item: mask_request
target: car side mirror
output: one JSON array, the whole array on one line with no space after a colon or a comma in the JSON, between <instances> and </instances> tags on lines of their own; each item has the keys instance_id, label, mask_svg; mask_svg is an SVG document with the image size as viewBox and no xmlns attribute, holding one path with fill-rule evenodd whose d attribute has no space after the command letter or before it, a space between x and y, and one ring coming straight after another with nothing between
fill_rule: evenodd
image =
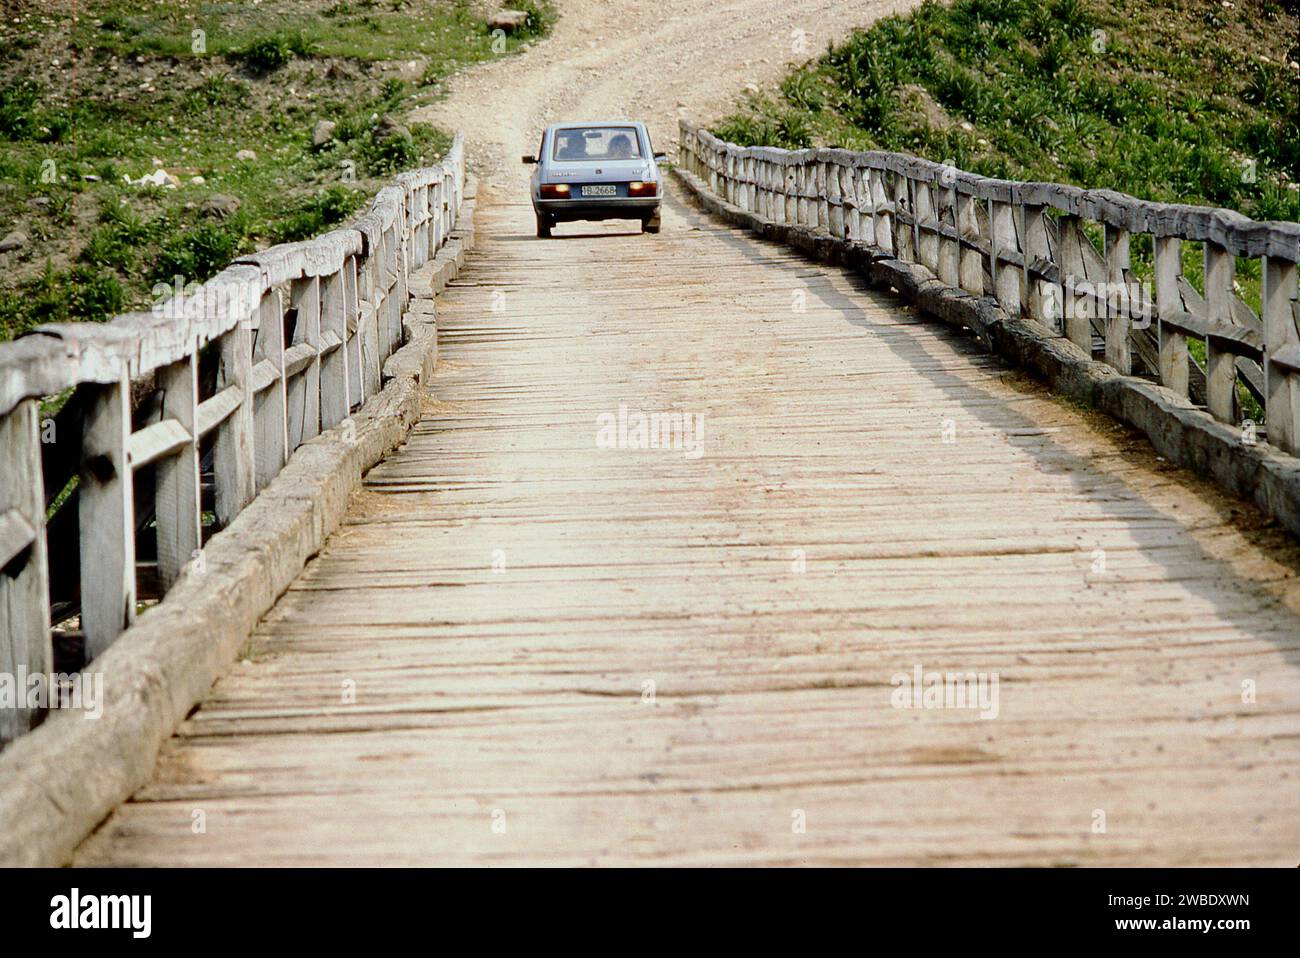
<instances>
[{"instance_id":1,"label":"car side mirror","mask_svg":"<svg viewBox=\"0 0 1300 958\"><path fill-rule=\"evenodd\" d=\"M537 157L533 155L525 155L521 157L521 162L524 164L536 164L538 161Z\"/></svg>"},{"instance_id":2,"label":"car side mirror","mask_svg":"<svg viewBox=\"0 0 1300 958\"><path fill-rule=\"evenodd\" d=\"M666 161L668 158L666 153L658 152L654 154L654 158L656 162L661 161Z\"/></svg>"}]
</instances>

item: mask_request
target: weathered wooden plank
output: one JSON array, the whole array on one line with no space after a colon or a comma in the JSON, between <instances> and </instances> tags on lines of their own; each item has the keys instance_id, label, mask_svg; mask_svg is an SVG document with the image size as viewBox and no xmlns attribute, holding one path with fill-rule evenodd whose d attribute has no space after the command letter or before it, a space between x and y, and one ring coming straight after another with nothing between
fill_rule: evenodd
<instances>
[{"instance_id":1,"label":"weathered wooden plank","mask_svg":"<svg viewBox=\"0 0 1300 958\"><path fill-rule=\"evenodd\" d=\"M1132 372L1131 320L1127 275L1130 268L1130 234L1128 230L1107 224L1104 231L1106 268L1105 351L1106 362L1121 373L1126 375Z\"/></svg>"},{"instance_id":2,"label":"weathered wooden plank","mask_svg":"<svg viewBox=\"0 0 1300 958\"><path fill-rule=\"evenodd\" d=\"M21 557L26 561L25 554L33 544L38 534L37 529L16 509L10 509L0 515L0 569L8 568L14 559Z\"/></svg>"},{"instance_id":3,"label":"weathered wooden plank","mask_svg":"<svg viewBox=\"0 0 1300 958\"><path fill-rule=\"evenodd\" d=\"M365 366L362 345L363 338L360 319L363 302L361 290L361 278L356 257L345 259L343 270L344 290L343 294L345 323L347 331L346 344L348 358L349 408L356 408L370 393L366 392Z\"/></svg>"},{"instance_id":4,"label":"weathered wooden plank","mask_svg":"<svg viewBox=\"0 0 1300 958\"><path fill-rule=\"evenodd\" d=\"M1064 326L1065 336L1091 356L1092 344L1091 310L1083 308L1076 284L1088 282L1088 268L1085 249L1091 251L1091 244L1083 232L1081 222L1077 216L1065 215L1059 221L1060 243L1059 265L1062 276Z\"/></svg>"},{"instance_id":5,"label":"weathered wooden plank","mask_svg":"<svg viewBox=\"0 0 1300 958\"><path fill-rule=\"evenodd\" d=\"M242 388L237 385L229 385L198 405L196 423L196 432L199 437L205 436L224 421L240 406L242 399Z\"/></svg>"},{"instance_id":6,"label":"weathered wooden plank","mask_svg":"<svg viewBox=\"0 0 1300 958\"><path fill-rule=\"evenodd\" d=\"M0 415L0 676L16 676L21 669L29 673L48 673L52 666L48 610L48 572L44 524L45 499L41 469L38 402L25 399ZM0 746L29 730L35 716L25 703L13 703L18 707L0 708Z\"/></svg>"},{"instance_id":7,"label":"weathered wooden plank","mask_svg":"<svg viewBox=\"0 0 1300 958\"><path fill-rule=\"evenodd\" d=\"M995 296L1002 308L1015 316L1019 316L1021 311L1024 270L1011 264L1008 254L1021 252L1017 236L1016 209L1011 203L998 201L990 203L991 234L992 244L991 266Z\"/></svg>"},{"instance_id":8,"label":"weathered wooden plank","mask_svg":"<svg viewBox=\"0 0 1300 958\"><path fill-rule=\"evenodd\" d=\"M3 345L0 349L0 415L6 415L22 401L57 394L79 382L80 368L76 356L68 351L57 339L41 336L31 336Z\"/></svg>"},{"instance_id":9,"label":"weathered wooden plank","mask_svg":"<svg viewBox=\"0 0 1300 958\"><path fill-rule=\"evenodd\" d=\"M1206 242L1205 247L1204 286L1208 325L1212 327L1230 327L1233 323L1230 300L1235 270L1235 259L1227 249L1212 242ZM1212 337L1207 337L1206 364L1207 386L1207 403L1210 413L1222 422L1235 423L1237 405L1235 356Z\"/></svg>"},{"instance_id":10,"label":"weathered wooden plank","mask_svg":"<svg viewBox=\"0 0 1300 958\"><path fill-rule=\"evenodd\" d=\"M347 324L346 283L343 272L345 266L338 271L322 278L320 290L320 325L324 350L320 367L320 417L322 429L329 429L347 417L350 407L349 365L346 344L348 337Z\"/></svg>"},{"instance_id":11,"label":"weathered wooden plank","mask_svg":"<svg viewBox=\"0 0 1300 958\"><path fill-rule=\"evenodd\" d=\"M263 296L259 308L259 320L253 353L255 368L253 409L255 434L254 455L256 466L256 487L258 491L266 487L282 469L288 455L287 406L284 360L285 343L283 306L279 290L271 289Z\"/></svg>"},{"instance_id":12,"label":"weathered wooden plank","mask_svg":"<svg viewBox=\"0 0 1300 958\"><path fill-rule=\"evenodd\" d=\"M81 569L81 621L88 662L101 654L136 617L135 532L131 469L127 458L131 432L130 381L124 378L115 384L81 386L89 393L82 437L82 464L78 489Z\"/></svg>"},{"instance_id":13,"label":"weathered wooden plank","mask_svg":"<svg viewBox=\"0 0 1300 958\"><path fill-rule=\"evenodd\" d=\"M1294 262L1267 256L1263 262L1262 310L1266 339L1266 366L1267 416L1269 440L1280 448L1293 454L1300 454L1300 368L1300 324L1296 322L1297 267Z\"/></svg>"},{"instance_id":14,"label":"weathered wooden plank","mask_svg":"<svg viewBox=\"0 0 1300 958\"><path fill-rule=\"evenodd\" d=\"M214 448L215 514L220 525L228 525L256 494L256 474L251 332L248 323L241 322L219 340L218 394L203 403L203 421L199 424L201 433L219 422Z\"/></svg>"},{"instance_id":15,"label":"weathered wooden plank","mask_svg":"<svg viewBox=\"0 0 1300 958\"><path fill-rule=\"evenodd\" d=\"M293 283L291 294L291 304L297 311L293 349L302 352L303 360L286 356L286 374L292 376L287 386L288 432L289 450L293 449L320 433L321 345L321 317L320 280L313 277Z\"/></svg>"},{"instance_id":16,"label":"weathered wooden plank","mask_svg":"<svg viewBox=\"0 0 1300 958\"><path fill-rule=\"evenodd\" d=\"M174 419L164 419L144 427L130 436L127 448L127 463L133 471L150 465L163 458L172 456L184 447L193 443L193 435Z\"/></svg>"},{"instance_id":17,"label":"weathered wooden plank","mask_svg":"<svg viewBox=\"0 0 1300 958\"><path fill-rule=\"evenodd\" d=\"M1188 396L1189 380L1189 357L1186 334L1168 322L1174 311L1182 311L1182 302L1177 283L1181 270L1181 249L1179 239L1158 235L1154 240L1155 275L1159 345L1159 376L1161 383L1183 397Z\"/></svg>"},{"instance_id":18,"label":"weathered wooden plank","mask_svg":"<svg viewBox=\"0 0 1300 958\"><path fill-rule=\"evenodd\" d=\"M193 354L188 360L165 367L160 371L159 386L163 393L162 415L182 432L183 439L176 453L158 464L155 486L155 507L158 577L164 590L176 580L184 566L201 546L200 457L199 453L198 358Z\"/></svg>"},{"instance_id":19,"label":"weathered wooden plank","mask_svg":"<svg viewBox=\"0 0 1300 958\"><path fill-rule=\"evenodd\" d=\"M1051 282L1031 277L1027 268L1025 280L1028 314L1051 329L1062 330L1062 308L1063 296L1059 281ZM1022 207L1024 219L1023 232L1025 239L1025 258L1028 263L1053 264L1052 251L1049 235L1049 222L1045 207L1040 205L1027 205Z\"/></svg>"}]
</instances>

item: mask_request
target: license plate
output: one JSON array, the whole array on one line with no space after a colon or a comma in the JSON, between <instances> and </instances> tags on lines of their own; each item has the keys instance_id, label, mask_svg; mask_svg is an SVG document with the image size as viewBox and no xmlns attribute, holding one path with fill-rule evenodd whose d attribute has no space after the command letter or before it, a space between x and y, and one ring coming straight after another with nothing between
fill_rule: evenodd
<instances>
[{"instance_id":1,"label":"license plate","mask_svg":"<svg viewBox=\"0 0 1300 958\"><path fill-rule=\"evenodd\" d=\"M611 183L607 185L586 185L581 188L582 196L617 196L617 187Z\"/></svg>"}]
</instances>

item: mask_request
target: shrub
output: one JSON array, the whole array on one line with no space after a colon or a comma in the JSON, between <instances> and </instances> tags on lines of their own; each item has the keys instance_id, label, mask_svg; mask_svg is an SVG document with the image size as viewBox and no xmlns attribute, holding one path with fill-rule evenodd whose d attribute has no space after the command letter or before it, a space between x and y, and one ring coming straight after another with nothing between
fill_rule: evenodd
<instances>
[{"instance_id":1,"label":"shrub","mask_svg":"<svg viewBox=\"0 0 1300 958\"><path fill-rule=\"evenodd\" d=\"M103 272L87 266L78 266L72 270L69 283L70 291L69 311L77 318L92 321L105 321L123 310L125 299L123 288L117 276L108 272Z\"/></svg>"},{"instance_id":2,"label":"shrub","mask_svg":"<svg viewBox=\"0 0 1300 958\"><path fill-rule=\"evenodd\" d=\"M510 8L525 12L527 16L523 27L516 33L517 37L524 38L540 36L548 31L554 20L554 12L547 6L540 5L532 0L512 0Z\"/></svg>"},{"instance_id":3,"label":"shrub","mask_svg":"<svg viewBox=\"0 0 1300 958\"><path fill-rule=\"evenodd\" d=\"M313 48L312 42L302 33L290 34L281 33L264 36L252 41L245 47L235 52L236 57L255 69L263 71L275 70L285 65L295 56L305 57L311 55Z\"/></svg>"},{"instance_id":4,"label":"shrub","mask_svg":"<svg viewBox=\"0 0 1300 958\"><path fill-rule=\"evenodd\" d=\"M37 119L36 102L39 90L37 84L29 79L0 88L0 136L14 141L34 139L40 125Z\"/></svg>"},{"instance_id":5,"label":"shrub","mask_svg":"<svg viewBox=\"0 0 1300 958\"><path fill-rule=\"evenodd\" d=\"M170 282L176 276L181 276L187 282L206 280L224 268L241 249L244 239L244 219L237 214L221 224L205 224L181 233L163 242L158 258L150 275L154 282Z\"/></svg>"},{"instance_id":6,"label":"shrub","mask_svg":"<svg viewBox=\"0 0 1300 958\"><path fill-rule=\"evenodd\" d=\"M290 242L308 239L321 234L331 226L343 221L358 207L365 197L365 192L336 185L330 187L320 194L305 201L297 209L287 213L280 220L276 235L276 242Z\"/></svg>"}]
</instances>

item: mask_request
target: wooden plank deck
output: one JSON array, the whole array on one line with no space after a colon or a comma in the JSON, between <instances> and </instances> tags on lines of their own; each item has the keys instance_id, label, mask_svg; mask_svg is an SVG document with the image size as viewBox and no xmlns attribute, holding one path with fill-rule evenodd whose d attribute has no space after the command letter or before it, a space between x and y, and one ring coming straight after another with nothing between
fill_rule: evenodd
<instances>
[{"instance_id":1,"label":"wooden plank deck","mask_svg":"<svg viewBox=\"0 0 1300 958\"><path fill-rule=\"evenodd\" d=\"M853 277L726 229L670 197L661 236L619 235L622 224L560 226L555 241L535 241L528 207L481 192L478 253L440 303L441 364L425 416L405 446L371 472L346 522L259 629L248 653L165 748L155 778L81 847L79 864L751 864L1296 864L1300 856L1300 624L1295 555L1239 506L1167 469L1125 435L1090 424L958 338L861 287ZM702 452L599 448L597 418L624 405L646 413L681 411L704 417ZM927 670L998 675L998 714L891 707L892 676Z\"/></svg>"}]
</instances>

